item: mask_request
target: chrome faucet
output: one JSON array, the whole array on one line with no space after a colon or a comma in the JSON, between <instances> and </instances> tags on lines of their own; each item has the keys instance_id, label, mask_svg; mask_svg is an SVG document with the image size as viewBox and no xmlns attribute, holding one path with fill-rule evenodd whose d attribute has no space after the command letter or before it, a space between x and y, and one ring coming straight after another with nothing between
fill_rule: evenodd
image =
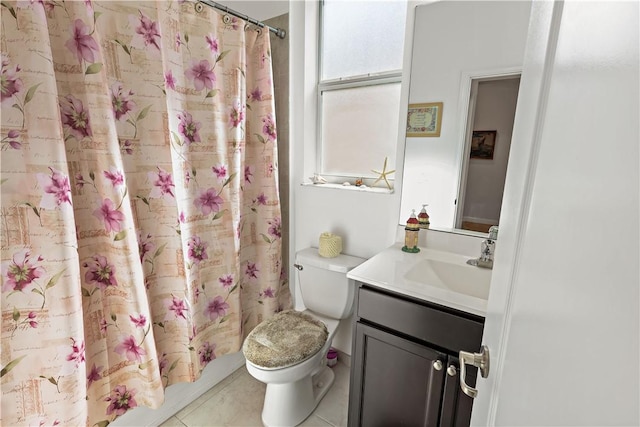
<instances>
[{"instance_id":1,"label":"chrome faucet","mask_svg":"<svg viewBox=\"0 0 640 427\"><path fill-rule=\"evenodd\" d=\"M467 265L468 264L480 267L492 269L493 265L493 259L495 248L495 241L497 240L498 230L498 226L492 226L489 230L489 234L488 238L483 241L481 245L481 253L479 258L475 259L471 259L467 261Z\"/></svg>"}]
</instances>

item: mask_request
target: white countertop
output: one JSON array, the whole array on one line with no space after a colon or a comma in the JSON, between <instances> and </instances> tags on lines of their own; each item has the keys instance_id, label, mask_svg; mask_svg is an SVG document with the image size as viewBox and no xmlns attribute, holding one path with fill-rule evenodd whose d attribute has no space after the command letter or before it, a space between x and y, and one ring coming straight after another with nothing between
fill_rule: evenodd
<instances>
[{"instance_id":1,"label":"white countertop","mask_svg":"<svg viewBox=\"0 0 640 427\"><path fill-rule=\"evenodd\" d=\"M448 289L441 286L433 286L426 283L410 280L406 277L408 272L421 261L427 258L466 266L467 256L422 247L420 252L416 254L403 252L401 243L396 243L348 272L347 277L367 284L422 300L431 302L469 313L486 317L487 301L481 298ZM486 279L490 280L491 270L481 269L471 266L467 267L471 269L478 269L477 274L482 275Z\"/></svg>"}]
</instances>

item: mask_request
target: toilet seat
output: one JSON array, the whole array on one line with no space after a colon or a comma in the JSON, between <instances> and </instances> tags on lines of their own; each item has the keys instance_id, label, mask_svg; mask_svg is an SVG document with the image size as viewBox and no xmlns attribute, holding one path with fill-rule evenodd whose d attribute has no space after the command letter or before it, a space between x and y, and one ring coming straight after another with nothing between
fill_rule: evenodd
<instances>
[{"instance_id":1,"label":"toilet seat","mask_svg":"<svg viewBox=\"0 0 640 427\"><path fill-rule=\"evenodd\" d=\"M329 332L325 323L303 312L288 310L277 314L270 319L261 323L246 338L243 345L243 352L247 361L256 367L263 370L273 370L286 368L303 362L318 353L325 345L329 336Z\"/></svg>"}]
</instances>

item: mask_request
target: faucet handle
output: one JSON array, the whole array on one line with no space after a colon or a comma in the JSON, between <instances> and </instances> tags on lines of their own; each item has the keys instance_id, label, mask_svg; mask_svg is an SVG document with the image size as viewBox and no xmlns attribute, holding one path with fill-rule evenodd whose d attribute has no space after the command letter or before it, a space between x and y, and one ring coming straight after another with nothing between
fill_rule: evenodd
<instances>
[{"instance_id":1,"label":"faucet handle","mask_svg":"<svg viewBox=\"0 0 640 427\"><path fill-rule=\"evenodd\" d=\"M489 232L489 236L488 239L493 240L497 240L498 234L498 230L499 230L498 226L491 226L488 231Z\"/></svg>"}]
</instances>

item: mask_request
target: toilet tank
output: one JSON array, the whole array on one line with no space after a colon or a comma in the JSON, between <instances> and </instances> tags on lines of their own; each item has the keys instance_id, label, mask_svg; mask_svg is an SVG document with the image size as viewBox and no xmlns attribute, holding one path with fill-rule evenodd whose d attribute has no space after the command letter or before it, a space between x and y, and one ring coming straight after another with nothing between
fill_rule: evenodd
<instances>
[{"instance_id":1,"label":"toilet tank","mask_svg":"<svg viewBox=\"0 0 640 427\"><path fill-rule=\"evenodd\" d=\"M297 274L303 303L307 309L319 314L336 319L341 319L349 316L353 307L355 288L354 282L346 277L346 273L366 260L365 259L353 256L341 254L333 258L326 258L319 256L317 248L308 248L297 252L296 257Z\"/></svg>"}]
</instances>

